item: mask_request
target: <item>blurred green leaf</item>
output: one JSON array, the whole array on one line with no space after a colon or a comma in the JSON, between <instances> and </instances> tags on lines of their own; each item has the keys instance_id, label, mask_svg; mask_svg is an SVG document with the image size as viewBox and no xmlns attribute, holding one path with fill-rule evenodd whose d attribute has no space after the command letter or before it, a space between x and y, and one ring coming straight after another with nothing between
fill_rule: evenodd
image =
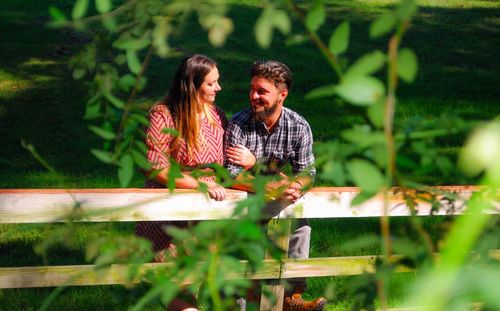
<instances>
[{"instance_id":1,"label":"blurred green leaf","mask_svg":"<svg viewBox=\"0 0 500 311\"><path fill-rule=\"evenodd\" d=\"M367 111L367 115L370 121L375 127L380 128L383 126L384 119L385 107L384 102L381 100L372 105L368 106Z\"/></svg>"},{"instance_id":2,"label":"blurred green leaf","mask_svg":"<svg viewBox=\"0 0 500 311\"><path fill-rule=\"evenodd\" d=\"M149 45L151 41L147 37L137 38L124 37L117 40L113 42L113 47L124 50L134 50L134 51L143 49Z\"/></svg>"},{"instance_id":3,"label":"blurred green leaf","mask_svg":"<svg viewBox=\"0 0 500 311\"><path fill-rule=\"evenodd\" d=\"M372 163L366 160L362 159L353 159L348 162L346 166L349 176L349 178L367 194L371 194L372 195L378 192L380 188L384 185L384 177L379 168Z\"/></svg>"},{"instance_id":4,"label":"blurred green leaf","mask_svg":"<svg viewBox=\"0 0 500 311\"><path fill-rule=\"evenodd\" d=\"M377 144L373 145L371 148L366 150L365 152L365 156L373 161L380 167L386 167L387 163L388 154L388 150L386 146L385 140Z\"/></svg>"},{"instance_id":5,"label":"blurred green leaf","mask_svg":"<svg viewBox=\"0 0 500 311\"><path fill-rule=\"evenodd\" d=\"M111 93L106 92L102 94L104 95L104 97L112 104L117 108L122 109L123 109L125 105L124 101L123 101L120 99L111 94Z\"/></svg>"},{"instance_id":6,"label":"blurred green leaf","mask_svg":"<svg viewBox=\"0 0 500 311\"><path fill-rule=\"evenodd\" d=\"M379 101L383 98L385 91L385 87L382 82L375 78L370 76L357 76L350 79L350 77L343 80L341 84L336 87L336 93L341 97L350 103L355 105L364 106L372 105Z\"/></svg>"},{"instance_id":7,"label":"blurred green leaf","mask_svg":"<svg viewBox=\"0 0 500 311\"><path fill-rule=\"evenodd\" d=\"M371 38L377 38L388 33L392 31L396 25L397 19L393 12L388 12L383 14L379 17L371 24L369 32Z\"/></svg>"},{"instance_id":8,"label":"blurred green leaf","mask_svg":"<svg viewBox=\"0 0 500 311\"><path fill-rule=\"evenodd\" d=\"M131 151L131 155L135 163L140 167L145 170L149 170L151 169L151 165L144 154L137 150L133 149Z\"/></svg>"},{"instance_id":9,"label":"blurred green leaf","mask_svg":"<svg viewBox=\"0 0 500 311\"><path fill-rule=\"evenodd\" d=\"M239 225L237 232L238 237L246 239L255 240L260 240L263 238L260 226L249 220L243 220Z\"/></svg>"},{"instance_id":10,"label":"blurred green leaf","mask_svg":"<svg viewBox=\"0 0 500 311\"><path fill-rule=\"evenodd\" d=\"M375 131L375 132L363 130L362 128L352 128L350 129L346 129L341 132L341 137L347 141L357 144L359 147L364 148L377 144L385 143L385 138L384 134L380 131Z\"/></svg>"},{"instance_id":11,"label":"blurred green leaf","mask_svg":"<svg viewBox=\"0 0 500 311\"><path fill-rule=\"evenodd\" d=\"M256 22L255 27L256 42L263 48L268 48L271 44L273 33L273 29L276 28L280 30L284 34L289 34L291 27L291 23L289 18L286 12L282 10L278 10L273 7L266 7Z\"/></svg>"},{"instance_id":12,"label":"blurred green leaf","mask_svg":"<svg viewBox=\"0 0 500 311\"><path fill-rule=\"evenodd\" d=\"M315 2L311 9L308 13L305 20L305 24L308 29L312 32L313 32L317 31L320 27L324 23L326 18L326 14L325 7L322 1L315 1Z\"/></svg>"},{"instance_id":13,"label":"blurred green leaf","mask_svg":"<svg viewBox=\"0 0 500 311\"><path fill-rule=\"evenodd\" d=\"M332 84L316 88L307 93L304 98L307 100L309 100L326 97L330 97L335 95L336 93L336 85Z\"/></svg>"},{"instance_id":14,"label":"blurred green leaf","mask_svg":"<svg viewBox=\"0 0 500 311\"><path fill-rule=\"evenodd\" d=\"M167 186L170 191L173 191L176 187L175 179L178 178L182 178L183 175L182 174L179 164L174 161L171 161L171 164L168 171L168 177Z\"/></svg>"},{"instance_id":15,"label":"blurred green leaf","mask_svg":"<svg viewBox=\"0 0 500 311\"><path fill-rule=\"evenodd\" d=\"M233 31L234 27L232 20L227 17L223 16L218 16L216 22L210 27L208 37L210 42L213 46L218 47L222 46L225 42L228 35Z\"/></svg>"},{"instance_id":16,"label":"blurred green leaf","mask_svg":"<svg viewBox=\"0 0 500 311\"><path fill-rule=\"evenodd\" d=\"M488 169L488 168L495 167L495 163L499 163L498 156L500 153L500 118L497 119L475 130L467 140L467 141L459 156L458 164L461 170L470 176L475 176Z\"/></svg>"},{"instance_id":17,"label":"blurred green leaf","mask_svg":"<svg viewBox=\"0 0 500 311\"><path fill-rule=\"evenodd\" d=\"M132 118L127 118L124 125L123 134L127 136L128 135L133 135L138 127L139 125L139 123L135 120Z\"/></svg>"},{"instance_id":18,"label":"blurred green leaf","mask_svg":"<svg viewBox=\"0 0 500 311\"><path fill-rule=\"evenodd\" d=\"M97 11L102 14L102 13L106 13L110 11L112 7L112 4L110 0L95 0L95 3Z\"/></svg>"},{"instance_id":19,"label":"blurred green leaf","mask_svg":"<svg viewBox=\"0 0 500 311\"><path fill-rule=\"evenodd\" d=\"M272 19L274 27L278 29L281 33L286 35L290 32L291 28L291 23L290 19L288 15L285 11L281 10L275 10L273 13L273 19Z\"/></svg>"},{"instance_id":20,"label":"blurred green leaf","mask_svg":"<svg viewBox=\"0 0 500 311\"><path fill-rule=\"evenodd\" d=\"M132 158L130 154L126 154L121 157L119 161L118 176L120 183L121 187L127 187L130 183L134 174L134 163Z\"/></svg>"},{"instance_id":21,"label":"blurred green leaf","mask_svg":"<svg viewBox=\"0 0 500 311\"><path fill-rule=\"evenodd\" d=\"M114 162L113 159L113 153L106 151L95 149L91 149L91 153L101 161L105 163L106 163L110 164Z\"/></svg>"},{"instance_id":22,"label":"blurred green leaf","mask_svg":"<svg viewBox=\"0 0 500 311\"><path fill-rule=\"evenodd\" d=\"M272 22L271 20L272 16L272 12L270 12L271 8L265 8L260 16L257 20L255 24L255 32L256 40L259 46L263 48L267 48L270 46L272 38L273 28Z\"/></svg>"},{"instance_id":23,"label":"blurred green leaf","mask_svg":"<svg viewBox=\"0 0 500 311\"><path fill-rule=\"evenodd\" d=\"M410 158L406 156L399 153L397 155L396 162L398 167L409 169L415 169L418 167L417 163Z\"/></svg>"},{"instance_id":24,"label":"blurred green leaf","mask_svg":"<svg viewBox=\"0 0 500 311\"><path fill-rule=\"evenodd\" d=\"M97 135L107 140L112 140L116 138L116 134L113 132L106 129L101 128L93 125L89 125L89 129Z\"/></svg>"},{"instance_id":25,"label":"blurred green leaf","mask_svg":"<svg viewBox=\"0 0 500 311\"><path fill-rule=\"evenodd\" d=\"M78 67L73 70L73 78L76 80L80 79L85 75L86 71L86 69L81 67Z\"/></svg>"},{"instance_id":26,"label":"blurred green leaf","mask_svg":"<svg viewBox=\"0 0 500 311\"><path fill-rule=\"evenodd\" d=\"M83 119L86 120L90 120L95 119L103 115L102 114L100 111L100 107L99 103L94 103L96 104L87 104L86 107L85 113Z\"/></svg>"},{"instance_id":27,"label":"blurred green leaf","mask_svg":"<svg viewBox=\"0 0 500 311\"><path fill-rule=\"evenodd\" d=\"M119 54L115 57L114 62L115 63L120 66L125 64L127 60L126 59L126 55L122 53Z\"/></svg>"},{"instance_id":28,"label":"blurred green leaf","mask_svg":"<svg viewBox=\"0 0 500 311\"><path fill-rule=\"evenodd\" d=\"M380 70L384 65L386 61L386 55L377 49L376 51L364 55L360 58L352 65L348 69L345 74L346 79L353 77L364 75L369 75L374 73Z\"/></svg>"},{"instance_id":29,"label":"blurred green leaf","mask_svg":"<svg viewBox=\"0 0 500 311\"><path fill-rule=\"evenodd\" d=\"M163 128L162 131L164 133L169 134L173 136L178 136L179 134L179 132L174 128Z\"/></svg>"},{"instance_id":30,"label":"blurred green leaf","mask_svg":"<svg viewBox=\"0 0 500 311\"><path fill-rule=\"evenodd\" d=\"M88 0L76 0L76 1L73 7L72 14L72 19L75 20L80 19L86 15L88 8Z\"/></svg>"},{"instance_id":31,"label":"blurred green leaf","mask_svg":"<svg viewBox=\"0 0 500 311\"><path fill-rule=\"evenodd\" d=\"M57 22L66 22L67 20L67 19L64 13L58 8L54 6L50 6L49 9L49 13L54 21Z\"/></svg>"},{"instance_id":32,"label":"blurred green leaf","mask_svg":"<svg viewBox=\"0 0 500 311\"><path fill-rule=\"evenodd\" d=\"M141 63L135 50L132 50L130 49L126 51L127 63L129 68L132 73L137 74L141 71L142 63Z\"/></svg>"},{"instance_id":33,"label":"blurred green leaf","mask_svg":"<svg viewBox=\"0 0 500 311\"><path fill-rule=\"evenodd\" d=\"M351 202L351 205L354 206L359 205L365 202L371 198L376 194L374 193L364 191L360 192L356 197L355 196Z\"/></svg>"},{"instance_id":34,"label":"blurred green leaf","mask_svg":"<svg viewBox=\"0 0 500 311\"><path fill-rule=\"evenodd\" d=\"M397 16L402 20L407 20L411 19L414 14L416 13L417 9L417 5L415 1L416 0L401 0L398 7L396 11Z\"/></svg>"},{"instance_id":35,"label":"blurred green leaf","mask_svg":"<svg viewBox=\"0 0 500 311\"><path fill-rule=\"evenodd\" d=\"M122 76L119 81L119 85L122 90L127 91L132 87L135 85L136 78L131 74L127 74L123 76Z\"/></svg>"},{"instance_id":36,"label":"blurred green leaf","mask_svg":"<svg viewBox=\"0 0 500 311\"><path fill-rule=\"evenodd\" d=\"M346 184L346 178L344 169L340 161L330 160L328 160L323 166L320 174L320 178L326 181L333 181L336 187L337 186L342 186Z\"/></svg>"},{"instance_id":37,"label":"blurred green leaf","mask_svg":"<svg viewBox=\"0 0 500 311\"><path fill-rule=\"evenodd\" d=\"M135 140L134 143L137 147L137 148L141 153L146 154L148 149L145 143L141 140Z\"/></svg>"},{"instance_id":38,"label":"blurred green leaf","mask_svg":"<svg viewBox=\"0 0 500 311\"><path fill-rule=\"evenodd\" d=\"M329 49L334 55L339 55L346 51L349 45L350 28L350 24L346 21L338 26L334 31L329 41Z\"/></svg>"},{"instance_id":39,"label":"blurred green leaf","mask_svg":"<svg viewBox=\"0 0 500 311\"><path fill-rule=\"evenodd\" d=\"M292 46L302 44L308 41L309 40L308 37L303 34L297 34L293 35L290 35L292 36L288 37L285 43L285 45Z\"/></svg>"},{"instance_id":40,"label":"blurred green leaf","mask_svg":"<svg viewBox=\"0 0 500 311\"><path fill-rule=\"evenodd\" d=\"M129 116L133 119L145 126L149 126L149 120L144 115L137 113L133 113Z\"/></svg>"},{"instance_id":41,"label":"blurred green leaf","mask_svg":"<svg viewBox=\"0 0 500 311\"><path fill-rule=\"evenodd\" d=\"M168 43L168 36L172 30L172 26L168 23L167 19L162 18L157 22L155 27L152 33L152 39L153 45L156 49L159 56L162 57L166 57L170 51L170 47Z\"/></svg>"},{"instance_id":42,"label":"blurred green leaf","mask_svg":"<svg viewBox=\"0 0 500 311\"><path fill-rule=\"evenodd\" d=\"M117 30L118 26L114 16L110 16L106 15L107 16L103 16L101 21L102 21L103 26L109 31L111 32L115 32Z\"/></svg>"},{"instance_id":43,"label":"blurred green leaf","mask_svg":"<svg viewBox=\"0 0 500 311\"><path fill-rule=\"evenodd\" d=\"M416 55L411 49L405 48L400 50L398 55L397 64L398 75L405 81L409 83L413 82L416 76L418 69L418 61Z\"/></svg>"},{"instance_id":44,"label":"blurred green leaf","mask_svg":"<svg viewBox=\"0 0 500 311\"><path fill-rule=\"evenodd\" d=\"M138 79L137 83L137 87L136 85L138 91L139 91L143 90L147 82L147 78L144 76L140 76Z\"/></svg>"}]
</instances>

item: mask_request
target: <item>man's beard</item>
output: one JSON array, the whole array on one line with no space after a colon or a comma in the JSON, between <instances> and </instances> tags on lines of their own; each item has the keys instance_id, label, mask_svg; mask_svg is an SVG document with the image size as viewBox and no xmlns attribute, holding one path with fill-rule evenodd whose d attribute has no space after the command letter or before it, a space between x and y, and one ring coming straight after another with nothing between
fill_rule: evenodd
<instances>
[{"instance_id":1,"label":"man's beard","mask_svg":"<svg viewBox=\"0 0 500 311\"><path fill-rule=\"evenodd\" d=\"M278 106L278 101L279 100L275 101L273 105L269 107L262 107L265 109L262 111L256 111L256 107L253 105L251 106L252 110L253 117L257 120L262 122L269 117L277 110Z\"/></svg>"}]
</instances>

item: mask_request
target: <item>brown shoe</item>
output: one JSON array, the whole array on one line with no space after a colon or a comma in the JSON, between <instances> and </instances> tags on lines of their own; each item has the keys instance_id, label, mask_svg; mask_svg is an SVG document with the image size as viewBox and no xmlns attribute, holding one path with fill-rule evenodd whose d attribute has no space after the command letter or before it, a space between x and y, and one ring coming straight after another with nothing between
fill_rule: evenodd
<instances>
[{"instance_id":1,"label":"brown shoe","mask_svg":"<svg viewBox=\"0 0 500 311\"><path fill-rule=\"evenodd\" d=\"M326 299L322 297L316 299L312 301L305 301L300 294L297 293L285 298L284 306L283 310L298 311L304 310L309 311L322 311L327 303Z\"/></svg>"}]
</instances>

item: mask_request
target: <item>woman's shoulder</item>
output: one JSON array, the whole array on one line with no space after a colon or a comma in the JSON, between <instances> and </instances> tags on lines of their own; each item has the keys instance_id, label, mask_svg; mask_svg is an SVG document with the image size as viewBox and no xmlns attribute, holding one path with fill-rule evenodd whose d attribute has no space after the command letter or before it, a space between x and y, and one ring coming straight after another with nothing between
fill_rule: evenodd
<instances>
[{"instance_id":1,"label":"woman's shoulder","mask_svg":"<svg viewBox=\"0 0 500 311\"><path fill-rule=\"evenodd\" d=\"M212 105L211 108L212 115L220 122L224 123L223 124L227 123L227 118L224 111L219 107L215 105Z\"/></svg>"},{"instance_id":2,"label":"woman's shoulder","mask_svg":"<svg viewBox=\"0 0 500 311\"><path fill-rule=\"evenodd\" d=\"M168 106L163 102L156 102L156 103L152 105L149 112L150 114L157 113L165 113L170 114L170 112Z\"/></svg>"},{"instance_id":3,"label":"woman's shoulder","mask_svg":"<svg viewBox=\"0 0 500 311\"><path fill-rule=\"evenodd\" d=\"M213 111L217 114L220 115L225 115L224 111L223 110L223 109L218 106L214 104L214 105L211 106Z\"/></svg>"},{"instance_id":4,"label":"woman's shoulder","mask_svg":"<svg viewBox=\"0 0 500 311\"><path fill-rule=\"evenodd\" d=\"M157 102L150 108L149 115L149 119L152 120L157 120L162 119L165 123L169 124L173 123L173 119L171 115L170 111L168 107L165 103L161 102Z\"/></svg>"}]
</instances>

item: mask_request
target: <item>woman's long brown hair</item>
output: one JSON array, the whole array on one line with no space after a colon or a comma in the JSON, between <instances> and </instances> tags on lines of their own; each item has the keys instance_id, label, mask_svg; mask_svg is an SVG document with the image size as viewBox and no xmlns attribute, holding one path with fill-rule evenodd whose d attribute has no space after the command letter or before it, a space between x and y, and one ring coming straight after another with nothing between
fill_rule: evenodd
<instances>
[{"instance_id":1,"label":"woman's long brown hair","mask_svg":"<svg viewBox=\"0 0 500 311\"><path fill-rule=\"evenodd\" d=\"M200 140L199 136L200 126L199 113L204 111L206 116L213 125L214 122L213 117L203 103L199 101L198 95L198 91L208 73L216 67L216 62L212 59L204 55L196 54L183 59L179 66L172 82L169 90L162 103L168 107L179 135L173 140L173 147L177 149L180 137L187 143L188 152L198 149L200 144Z\"/></svg>"}]
</instances>

